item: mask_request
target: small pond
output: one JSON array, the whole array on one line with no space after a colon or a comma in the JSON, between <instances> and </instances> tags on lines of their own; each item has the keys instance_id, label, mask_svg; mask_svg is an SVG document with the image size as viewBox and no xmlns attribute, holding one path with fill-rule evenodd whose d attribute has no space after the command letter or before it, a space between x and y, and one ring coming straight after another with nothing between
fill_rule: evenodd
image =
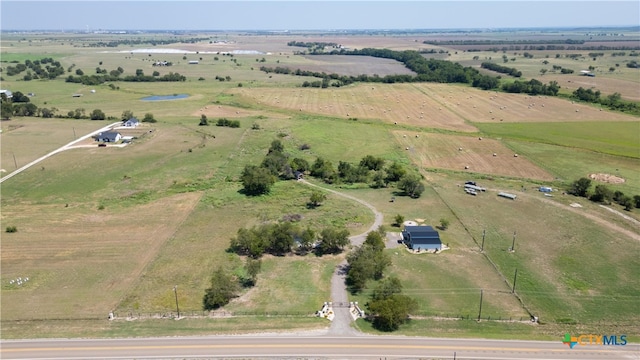
<instances>
[{"instance_id":1,"label":"small pond","mask_svg":"<svg viewBox=\"0 0 640 360\"><path fill-rule=\"evenodd\" d=\"M174 94L172 95L156 95L147 97L140 99L143 101L157 101L172 100L183 99L188 97L190 95L186 94Z\"/></svg>"}]
</instances>

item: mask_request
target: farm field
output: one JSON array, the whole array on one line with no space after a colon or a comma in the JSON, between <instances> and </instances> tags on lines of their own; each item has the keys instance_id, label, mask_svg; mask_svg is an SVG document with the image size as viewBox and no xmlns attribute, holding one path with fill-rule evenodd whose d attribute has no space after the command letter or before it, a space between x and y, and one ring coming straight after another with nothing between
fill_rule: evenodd
<instances>
[{"instance_id":1,"label":"farm field","mask_svg":"<svg viewBox=\"0 0 640 360\"><path fill-rule=\"evenodd\" d=\"M256 287L242 289L240 296L208 317L202 311L202 299L213 271L219 266L240 275L245 259L226 250L238 229L300 216L299 227L345 226L353 236L367 230L375 218L367 207L331 193L317 209L307 207L313 189L297 181L277 181L268 196L244 196L240 177L246 165L260 165L273 140L280 140L289 159L300 157L312 164L320 156L336 166L342 161L357 165L366 154L383 158L387 165L394 161L423 176L424 192L417 200L405 196L395 183L376 190L366 183L325 184L305 173L307 181L363 199L383 214L386 229L397 234L401 229L392 225L396 215L434 226L444 218L452 223L439 236L452 248L437 254L412 255L400 246L386 250L394 261L385 274L399 276L407 294L419 301L414 319L397 333L411 335L547 339L572 331L594 332L603 329L640 334L638 263L638 208L626 212L619 204L606 205L615 213L585 199L562 194L571 182L594 173L611 174L625 178L624 184L605 184L630 196L640 195L638 117L560 98L478 90L467 85L427 83L385 84L358 83L338 88L302 88L301 83L319 79L261 72L258 68L281 66L346 74L409 73L401 64L391 60L345 56L293 55L307 48L286 46L287 41L334 42L349 48L442 49L449 53L425 54L479 67L485 56L501 61L501 51L463 52L460 47L422 44L427 37L457 38L461 34L346 35L306 34L183 34L207 38L198 42L155 46L88 47L89 42L115 40L117 35L63 36L55 41L37 34L30 43L17 36L2 37L2 66L52 56L66 68L93 75L96 67L112 70L123 66L125 75L178 72L188 77L185 82L157 83L115 81L95 86L67 83L64 79L23 81L21 76L4 76L2 88L37 94L29 99L39 107L56 107L58 116L77 109L101 109L116 122L127 109L140 119L152 112L157 123L144 123L131 134L139 137L126 147L76 148L56 155L1 184L2 227L17 226L18 232L1 235L1 329L3 338L45 337L186 335L327 328L327 321L310 317L330 296L331 275L346 253L320 257L313 255L264 256ZM554 59L555 52L530 50L535 58L525 58L519 49L508 64L524 71L523 79L558 80L564 94L591 82L606 95L618 91L626 99L640 99L638 70L624 66L633 56L613 57L609 52L595 60ZM0 123L2 175L111 121L99 121L15 116ZM572 64L597 65L596 78L538 72L543 65ZM480 289L485 291L483 317L517 322L442 321L442 317L475 317ZM175 285L181 311L191 316L179 322L159 318L175 311ZM516 36L534 40L544 35L500 34L470 34L469 38L488 39ZM474 198L460 189L468 179L488 189ZM152 102L140 100L146 96L186 94L185 99ZM139 320L104 323L109 310L123 317L139 314ZM377 282L371 281L366 291L348 299L365 304ZM240 121L240 128L214 126L219 117ZM525 307L511 291L514 269L518 269L517 293ZM516 202L496 196L498 190L518 194ZM541 184L555 188L550 198L535 190ZM155 60L173 61L172 67L151 67ZM528 310L540 317L540 325L529 324ZM18 277L31 279L21 287L9 282ZM355 327L367 332L377 332L360 320ZM479 249L483 229L487 234L484 254ZM507 251L517 231L516 252ZM208 117L209 126L198 126L202 114ZM605 70L615 61L621 64L613 73Z\"/></svg>"},{"instance_id":2,"label":"farm field","mask_svg":"<svg viewBox=\"0 0 640 360\"><path fill-rule=\"evenodd\" d=\"M423 127L454 131L473 132L477 130L472 125L465 123L464 119L453 112L448 110L437 112L438 103L421 92L411 85L403 84L392 85L376 84L374 85L358 85L335 89L253 89L243 89L234 91L240 95L260 104L275 108L347 119L363 119L378 120L388 123L402 125Z\"/></svg>"},{"instance_id":3,"label":"farm field","mask_svg":"<svg viewBox=\"0 0 640 360\"><path fill-rule=\"evenodd\" d=\"M616 155L630 158L640 159L640 122L622 122L618 123L610 122L557 122L552 124L544 123L486 124L476 124L481 131L493 137L513 139L537 143L545 143L573 148L578 148L611 155Z\"/></svg>"},{"instance_id":4,"label":"farm field","mask_svg":"<svg viewBox=\"0 0 640 360\"><path fill-rule=\"evenodd\" d=\"M512 177L542 180L554 180L552 175L529 161L525 158L514 153L496 140L479 137L462 136L439 134L395 131L394 135L396 139L407 151L415 163L422 168L436 168Z\"/></svg>"}]
</instances>

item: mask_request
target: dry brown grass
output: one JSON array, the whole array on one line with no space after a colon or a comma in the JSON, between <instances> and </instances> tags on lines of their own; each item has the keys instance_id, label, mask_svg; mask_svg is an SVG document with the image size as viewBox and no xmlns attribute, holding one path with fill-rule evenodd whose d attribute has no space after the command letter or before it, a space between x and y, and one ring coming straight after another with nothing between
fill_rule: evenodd
<instances>
[{"instance_id":1,"label":"dry brown grass","mask_svg":"<svg viewBox=\"0 0 640 360\"><path fill-rule=\"evenodd\" d=\"M434 101L440 104L439 111L450 111L467 121L476 122L556 122L579 121L637 121L636 117L619 113L600 111L596 108L585 104L572 103L564 99L545 96L532 96L524 94L513 94L483 91L478 89L444 84L430 84L426 83L415 85Z\"/></svg>"},{"instance_id":2,"label":"dry brown grass","mask_svg":"<svg viewBox=\"0 0 640 360\"><path fill-rule=\"evenodd\" d=\"M408 148L408 152L413 161L420 167L437 168L514 177L545 180L552 180L553 176L521 156L516 157L514 153L496 140L483 138L450 135L401 131L395 131L394 134L397 140L404 148Z\"/></svg>"},{"instance_id":3,"label":"dry brown grass","mask_svg":"<svg viewBox=\"0 0 640 360\"><path fill-rule=\"evenodd\" d=\"M260 104L278 108L335 117L366 119L378 119L388 123L437 128L454 131L475 132L476 128L468 124L459 116L450 110L438 111L438 103L418 90L415 86L408 84L369 84L357 85L335 89L323 89L311 88L289 89L274 88L264 89L242 89L235 92Z\"/></svg>"},{"instance_id":4,"label":"dry brown grass","mask_svg":"<svg viewBox=\"0 0 640 360\"><path fill-rule=\"evenodd\" d=\"M47 205L9 205L3 207L2 219L16 225L20 231L2 238L2 320L27 319L104 317L130 289L134 281L139 278L148 263L153 260L167 239L171 237L178 225L188 216L200 197L199 193L186 193L165 198L146 204L117 211ZM10 280L19 277L30 277L30 281L20 287L8 285Z\"/></svg>"}]
</instances>

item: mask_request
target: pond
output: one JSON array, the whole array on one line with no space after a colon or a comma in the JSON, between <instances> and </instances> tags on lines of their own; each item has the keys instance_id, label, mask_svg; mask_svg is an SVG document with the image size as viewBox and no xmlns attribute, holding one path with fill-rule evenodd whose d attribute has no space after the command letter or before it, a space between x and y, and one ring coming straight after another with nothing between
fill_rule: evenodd
<instances>
[{"instance_id":1,"label":"pond","mask_svg":"<svg viewBox=\"0 0 640 360\"><path fill-rule=\"evenodd\" d=\"M186 94L174 94L172 95L156 95L147 97L140 99L143 101L157 101L170 100L174 100L186 98L190 95Z\"/></svg>"}]
</instances>

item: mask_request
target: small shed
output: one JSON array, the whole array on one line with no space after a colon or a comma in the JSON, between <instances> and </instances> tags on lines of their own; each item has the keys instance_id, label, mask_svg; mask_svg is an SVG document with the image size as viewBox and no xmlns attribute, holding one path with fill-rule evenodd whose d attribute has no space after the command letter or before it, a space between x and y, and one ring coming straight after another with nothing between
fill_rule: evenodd
<instances>
[{"instance_id":1,"label":"small shed","mask_svg":"<svg viewBox=\"0 0 640 360\"><path fill-rule=\"evenodd\" d=\"M410 249L417 250L436 250L438 251L442 249L442 244L438 232L430 226L406 226L402 232L403 241Z\"/></svg>"}]
</instances>

